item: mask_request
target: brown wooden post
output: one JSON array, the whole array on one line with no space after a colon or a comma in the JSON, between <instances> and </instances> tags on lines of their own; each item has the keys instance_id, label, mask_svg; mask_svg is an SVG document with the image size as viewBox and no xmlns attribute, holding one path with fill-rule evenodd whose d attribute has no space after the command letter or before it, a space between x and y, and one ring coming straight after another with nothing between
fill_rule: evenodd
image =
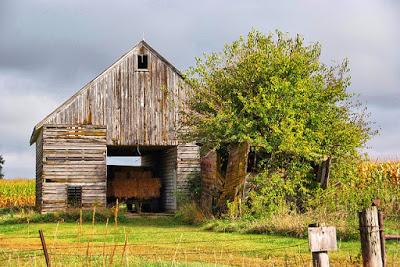
<instances>
[{"instance_id":1,"label":"brown wooden post","mask_svg":"<svg viewBox=\"0 0 400 267\"><path fill-rule=\"evenodd\" d=\"M384 267L386 266L386 256L385 241L384 224L384 214L380 211L378 211L379 230L380 236L380 240L382 259L382 263Z\"/></svg>"},{"instance_id":2,"label":"brown wooden post","mask_svg":"<svg viewBox=\"0 0 400 267\"><path fill-rule=\"evenodd\" d=\"M47 267L51 267L51 264L47 249L44 236L42 230L39 230L39 233L40 237L43 250L46 262Z\"/></svg>"},{"instance_id":3,"label":"brown wooden post","mask_svg":"<svg viewBox=\"0 0 400 267\"><path fill-rule=\"evenodd\" d=\"M330 155L321 165L321 169L320 176L321 174L320 181L321 188L326 189L327 189L328 185L328 184L330 173L330 171L331 163L332 159Z\"/></svg>"},{"instance_id":4,"label":"brown wooden post","mask_svg":"<svg viewBox=\"0 0 400 267\"><path fill-rule=\"evenodd\" d=\"M378 210L376 206L371 207L366 209L359 213L359 219L360 235L363 264L364 267L381 267L383 266L381 245L378 215Z\"/></svg>"}]
</instances>

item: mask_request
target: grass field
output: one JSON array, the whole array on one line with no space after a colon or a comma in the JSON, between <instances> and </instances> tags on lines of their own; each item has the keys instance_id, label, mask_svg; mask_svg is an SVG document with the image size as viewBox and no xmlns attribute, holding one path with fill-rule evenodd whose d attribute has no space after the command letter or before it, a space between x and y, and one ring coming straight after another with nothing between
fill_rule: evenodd
<instances>
[{"instance_id":1,"label":"grass field","mask_svg":"<svg viewBox=\"0 0 400 267\"><path fill-rule=\"evenodd\" d=\"M215 266L231 265L242 266L310 266L311 255L308 249L307 239L294 238L272 235L256 235L232 233L220 233L204 231L199 227L183 225L170 216L166 218L132 218L116 227L112 220L108 224L87 222L82 225L78 223L32 223L10 224L3 220L0 225L0 261L6 266L41 266L45 264L38 233L39 228L43 230L53 266L78 265L105 266L110 264L114 266L202 266L206 265ZM351 266L361 264L359 241L342 242L338 241L339 250L330 254L332 266ZM389 266L400 266L400 244L393 242L387 242L387 249Z\"/></svg>"},{"instance_id":2,"label":"grass field","mask_svg":"<svg viewBox=\"0 0 400 267\"><path fill-rule=\"evenodd\" d=\"M279 235L232 233L222 231L230 231L230 225L220 227L219 232L205 230L207 226L188 226L173 217L147 218L127 218L122 210L116 227L112 210L97 211L94 222L91 211L84 212L80 223L79 210L68 214L55 214L39 215L33 211L34 197L34 182L24 180L0 181L0 245L0 266L45 266L38 230L43 230L53 266L232 266L311 266L311 258L306 237L302 238L288 237L283 230ZM355 233L355 239L343 241L338 237L338 251L329 253L331 266L361 266L360 244ZM388 266L400 266L400 243L392 241L386 244ZM386 224L386 233L400 234L399 223L397 219L389 218ZM281 221L282 227L286 224Z\"/></svg>"}]
</instances>

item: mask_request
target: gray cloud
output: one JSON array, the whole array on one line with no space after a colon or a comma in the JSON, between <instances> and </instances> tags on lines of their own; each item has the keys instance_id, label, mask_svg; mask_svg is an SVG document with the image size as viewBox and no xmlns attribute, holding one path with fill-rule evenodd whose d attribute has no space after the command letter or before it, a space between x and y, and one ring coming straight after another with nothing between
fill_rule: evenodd
<instances>
[{"instance_id":1,"label":"gray cloud","mask_svg":"<svg viewBox=\"0 0 400 267\"><path fill-rule=\"evenodd\" d=\"M221 50L224 43L233 41L253 28L268 32L278 29L294 34L301 33L307 42L319 41L323 48L322 60L326 63L339 62L344 58L349 58L352 78L351 91L360 94L360 99L368 104L372 117L382 129L381 134L370 142L369 154L376 156L392 154L400 149L397 133L400 129L399 117L400 113L400 51L397 47L400 40L400 3L396 1L359 0L355 1L319 1L315 0L299 1L237 1L225 0L185 1L181 0L167 1L125 1L112 2L104 0L92 1L51 1L47 0L31 1L6 1L0 1L0 154L4 154L6 161L5 171L8 177L21 176L33 177L34 173L34 149L27 145L32 127L53 109L117 59L145 35L146 40L180 69L184 70L194 63L194 57L206 52Z\"/></svg>"}]
</instances>

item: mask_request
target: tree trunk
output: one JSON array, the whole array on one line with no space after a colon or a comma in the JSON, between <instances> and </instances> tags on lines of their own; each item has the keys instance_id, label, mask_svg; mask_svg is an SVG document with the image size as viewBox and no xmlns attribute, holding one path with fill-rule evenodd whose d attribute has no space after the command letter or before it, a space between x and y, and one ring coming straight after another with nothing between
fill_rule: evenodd
<instances>
[{"instance_id":1,"label":"tree trunk","mask_svg":"<svg viewBox=\"0 0 400 267\"><path fill-rule=\"evenodd\" d=\"M246 142L242 142L244 143L235 144L230 147L226 175L222 193L217 204L218 209L223 209L225 206L227 201L233 201L238 194L241 197L245 182L247 171L247 167L249 148L249 144Z\"/></svg>"},{"instance_id":2,"label":"tree trunk","mask_svg":"<svg viewBox=\"0 0 400 267\"><path fill-rule=\"evenodd\" d=\"M327 159L320 164L317 176L317 179L320 183L321 188L326 189L327 189L330 173L330 171L331 163L332 159L330 155Z\"/></svg>"},{"instance_id":3,"label":"tree trunk","mask_svg":"<svg viewBox=\"0 0 400 267\"><path fill-rule=\"evenodd\" d=\"M212 207L216 200L215 200L218 194L221 191L222 187L221 181L222 183L221 175L219 170L218 157L218 153L213 150L207 153L201 160L201 183L202 189L200 203L202 210L208 215L212 214Z\"/></svg>"}]
</instances>

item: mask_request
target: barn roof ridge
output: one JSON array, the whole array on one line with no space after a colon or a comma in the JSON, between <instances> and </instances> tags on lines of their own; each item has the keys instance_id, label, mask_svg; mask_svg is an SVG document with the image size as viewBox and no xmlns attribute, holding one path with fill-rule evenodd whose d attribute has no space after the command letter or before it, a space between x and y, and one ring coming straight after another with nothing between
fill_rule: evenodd
<instances>
[{"instance_id":1,"label":"barn roof ridge","mask_svg":"<svg viewBox=\"0 0 400 267\"><path fill-rule=\"evenodd\" d=\"M99 78L110 69L131 53L132 53L135 48L141 45L145 46L150 52L156 55L159 59L163 61L175 72L181 77L183 78L183 74L171 63L164 57L153 48L145 41L141 40L125 53L121 56L113 63L105 69L94 78L81 87L78 91L61 104L43 119L38 123L34 127L30 139L30 145L36 142L37 137L39 132L44 124L46 124L46 121L59 111L66 105L72 101L80 94L85 90L87 90L89 84L95 81Z\"/></svg>"}]
</instances>

